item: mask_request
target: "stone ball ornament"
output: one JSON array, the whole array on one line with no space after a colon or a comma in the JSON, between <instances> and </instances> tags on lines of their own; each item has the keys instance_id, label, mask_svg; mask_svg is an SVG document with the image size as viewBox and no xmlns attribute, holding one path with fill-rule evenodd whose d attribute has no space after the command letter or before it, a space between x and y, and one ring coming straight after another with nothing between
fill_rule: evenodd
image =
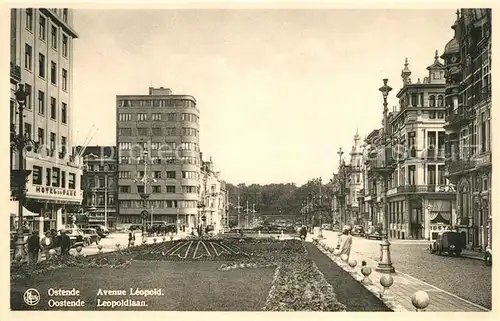
<instances>
[{"instance_id":1,"label":"stone ball ornament","mask_svg":"<svg viewBox=\"0 0 500 321\"><path fill-rule=\"evenodd\" d=\"M390 275L383 275L380 279L380 283L384 288L388 288L392 285L394 281L392 276Z\"/></svg>"},{"instance_id":2,"label":"stone ball ornament","mask_svg":"<svg viewBox=\"0 0 500 321\"><path fill-rule=\"evenodd\" d=\"M157 242L157 238L155 236L153 239L154 244L155 243Z\"/></svg>"},{"instance_id":3,"label":"stone ball ornament","mask_svg":"<svg viewBox=\"0 0 500 321\"><path fill-rule=\"evenodd\" d=\"M340 256L341 252L339 249L334 249L333 254L336 256Z\"/></svg>"},{"instance_id":4,"label":"stone ball ornament","mask_svg":"<svg viewBox=\"0 0 500 321\"><path fill-rule=\"evenodd\" d=\"M102 244L98 244L97 248L98 248L99 251L101 251L103 247L103 245Z\"/></svg>"},{"instance_id":5,"label":"stone ball ornament","mask_svg":"<svg viewBox=\"0 0 500 321\"><path fill-rule=\"evenodd\" d=\"M54 257L56 254L56 250L52 249L50 249L49 252L48 251L50 257Z\"/></svg>"},{"instance_id":6,"label":"stone ball ornament","mask_svg":"<svg viewBox=\"0 0 500 321\"><path fill-rule=\"evenodd\" d=\"M348 258L349 257L345 254L342 254L340 257L342 261L347 262Z\"/></svg>"},{"instance_id":7,"label":"stone ball ornament","mask_svg":"<svg viewBox=\"0 0 500 321\"><path fill-rule=\"evenodd\" d=\"M353 259L351 259L350 261L349 259L348 265L352 268L356 267L357 265L357 261Z\"/></svg>"},{"instance_id":8,"label":"stone ball ornament","mask_svg":"<svg viewBox=\"0 0 500 321\"><path fill-rule=\"evenodd\" d=\"M429 304L430 303L430 299L428 294L424 291L421 290L414 293L411 298L411 301L413 305L417 310L417 311L425 309Z\"/></svg>"},{"instance_id":9,"label":"stone ball ornament","mask_svg":"<svg viewBox=\"0 0 500 321\"><path fill-rule=\"evenodd\" d=\"M120 247L120 243L117 242L115 245L118 250Z\"/></svg>"},{"instance_id":10,"label":"stone ball ornament","mask_svg":"<svg viewBox=\"0 0 500 321\"><path fill-rule=\"evenodd\" d=\"M76 249L76 250L79 254L83 249L82 246L77 246Z\"/></svg>"},{"instance_id":11,"label":"stone ball ornament","mask_svg":"<svg viewBox=\"0 0 500 321\"><path fill-rule=\"evenodd\" d=\"M166 237L164 235L162 238L163 242L167 241L166 240Z\"/></svg>"},{"instance_id":12,"label":"stone ball ornament","mask_svg":"<svg viewBox=\"0 0 500 321\"><path fill-rule=\"evenodd\" d=\"M366 266L364 266L363 268L362 266L361 272L365 277L369 276L372 272L372 269L370 267Z\"/></svg>"}]
</instances>

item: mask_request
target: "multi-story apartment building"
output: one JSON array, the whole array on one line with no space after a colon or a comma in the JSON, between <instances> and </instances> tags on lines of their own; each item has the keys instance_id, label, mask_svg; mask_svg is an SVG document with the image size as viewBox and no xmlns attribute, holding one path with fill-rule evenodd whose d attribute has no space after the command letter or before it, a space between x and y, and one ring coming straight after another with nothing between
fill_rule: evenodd
<instances>
[{"instance_id":1,"label":"multi-story apartment building","mask_svg":"<svg viewBox=\"0 0 500 321\"><path fill-rule=\"evenodd\" d=\"M491 187L492 183L491 128L491 45L491 9L461 9L457 14L456 20L452 27L455 36L447 43L442 57L445 61L446 67L446 87L445 98L448 114L446 121L447 151L448 161L446 171L447 178L456 185L457 209L457 218L454 222L458 230L465 235L468 246L477 249L484 249L491 244Z\"/></svg>"},{"instance_id":2,"label":"multi-story apartment building","mask_svg":"<svg viewBox=\"0 0 500 321\"><path fill-rule=\"evenodd\" d=\"M371 156L370 151L377 148L382 134L382 129L375 129L366 137L363 146L363 189L362 193L363 195L361 207L364 219L364 227L367 228L370 226L376 226L383 223L383 211L382 200L383 184L379 177L375 175L370 166L371 163L370 158Z\"/></svg>"},{"instance_id":3,"label":"multi-story apartment building","mask_svg":"<svg viewBox=\"0 0 500 321\"><path fill-rule=\"evenodd\" d=\"M200 173L199 132L199 111L195 98L189 95L173 95L171 89L161 88L149 88L149 95L118 95L116 99L117 115L118 181L118 211L120 224L141 224L144 218L140 215L144 209L140 194L150 194L147 206L153 220L177 224L183 230L193 225L198 212L198 189ZM140 180L146 176L153 179L147 184L141 184ZM143 156L147 156L145 165Z\"/></svg>"},{"instance_id":4,"label":"multi-story apartment building","mask_svg":"<svg viewBox=\"0 0 500 321\"><path fill-rule=\"evenodd\" d=\"M84 193L83 204L88 211L88 223L104 225L108 227L115 227L117 218L117 204L116 200L118 195L117 182L118 177L117 173L117 148L114 146L86 146L82 152L84 167L83 183ZM76 150L81 151L82 147L77 145Z\"/></svg>"},{"instance_id":5,"label":"multi-story apartment building","mask_svg":"<svg viewBox=\"0 0 500 321\"><path fill-rule=\"evenodd\" d=\"M445 92L444 65L439 61L437 50L433 62L427 69L429 74L422 81L412 82L410 77L411 73L407 59L402 74L403 86L396 95L399 100L399 110L389 114L390 132L398 150L396 157L397 164L389 183L389 189L387 193L388 203L388 228L389 236L393 238L430 239L435 239L440 230L451 229L454 221L455 211L455 194L445 175L445 132L444 127L446 110L445 103Z\"/></svg>"},{"instance_id":6,"label":"multi-story apartment building","mask_svg":"<svg viewBox=\"0 0 500 321\"><path fill-rule=\"evenodd\" d=\"M357 131L353 139L353 145L350 153L349 176L348 182L349 188L349 202L351 217L352 224L361 224L361 214L358 198L363 188L363 170L362 147L360 141L360 137Z\"/></svg>"},{"instance_id":7,"label":"multi-story apartment building","mask_svg":"<svg viewBox=\"0 0 500 321\"><path fill-rule=\"evenodd\" d=\"M51 228L62 228L63 211L72 212L74 206L80 207L83 197L81 187L82 166L80 157L72 153L72 114L73 42L78 36L73 27L73 11L68 9L46 8L11 9L10 83L11 87L10 112L11 137L22 134L26 143L24 167L30 171L26 187L26 206L28 210L39 215L40 227L35 227L42 232ZM27 95L22 116L23 133L19 133L19 111L14 92L22 86ZM11 172L14 177L19 165L17 151L11 147ZM11 180L11 186L15 186L16 178Z\"/></svg>"},{"instance_id":8,"label":"multi-story apartment building","mask_svg":"<svg viewBox=\"0 0 500 321\"><path fill-rule=\"evenodd\" d=\"M225 183L220 178L220 172L215 170L215 166L211 158L209 161L202 161L199 188L199 214L196 222L196 226L202 225L204 227L209 226L213 227L214 233L218 233L223 232L227 225L227 195L225 191ZM200 152L200 159L202 156Z\"/></svg>"}]
</instances>

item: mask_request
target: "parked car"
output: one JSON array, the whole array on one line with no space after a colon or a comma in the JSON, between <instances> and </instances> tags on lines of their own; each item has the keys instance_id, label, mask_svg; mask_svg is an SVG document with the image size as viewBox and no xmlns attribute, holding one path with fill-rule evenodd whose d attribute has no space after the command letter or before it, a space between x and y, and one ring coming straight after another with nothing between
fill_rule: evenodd
<instances>
[{"instance_id":1,"label":"parked car","mask_svg":"<svg viewBox=\"0 0 500 321\"><path fill-rule=\"evenodd\" d=\"M97 232L100 238L104 238L108 236L109 234L109 230L103 225L89 225L88 228L92 228L96 229Z\"/></svg>"},{"instance_id":2,"label":"parked car","mask_svg":"<svg viewBox=\"0 0 500 321\"><path fill-rule=\"evenodd\" d=\"M355 235L364 236L365 232L363 226L357 225L356 225L352 228L351 233L353 235Z\"/></svg>"},{"instance_id":3,"label":"parked car","mask_svg":"<svg viewBox=\"0 0 500 321\"><path fill-rule=\"evenodd\" d=\"M332 230L332 225L330 224L322 224L321 228L323 229L321 230Z\"/></svg>"},{"instance_id":4,"label":"parked car","mask_svg":"<svg viewBox=\"0 0 500 321\"><path fill-rule=\"evenodd\" d=\"M382 239L382 235L381 231L374 226L370 226L369 228L364 234L365 239L373 239L380 240Z\"/></svg>"},{"instance_id":5,"label":"parked car","mask_svg":"<svg viewBox=\"0 0 500 321\"><path fill-rule=\"evenodd\" d=\"M444 231L439 233L436 239L430 246L430 254L436 254L441 255L446 252L449 255L455 254L456 256L460 256L461 252L465 245L459 232L452 231Z\"/></svg>"},{"instance_id":6,"label":"parked car","mask_svg":"<svg viewBox=\"0 0 500 321\"><path fill-rule=\"evenodd\" d=\"M87 246L92 244L94 243L99 245L100 237L98 234L96 229L92 228L83 228L82 231L84 234L84 246Z\"/></svg>"},{"instance_id":7,"label":"parked car","mask_svg":"<svg viewBox=\"0 0 500 321\"><path fill-rule=\"evenodd\" d=\"M488 246L486 249L485 254L485 258L484 258L486 266L492 266L492 251L491 247Z\"/></svg>"},{"instance_id":8,"label":"parked car","mask_svg":"<svg viewBox=\"0 0 500 321\"><path fill-rule=\"evenodd\" d=\"M71 229L66 229L66 233L70 238L70 247L73 248L79 246L84 246L84 234L82 230L77 228L69 228Z\"/></svg>"}]
</instances>

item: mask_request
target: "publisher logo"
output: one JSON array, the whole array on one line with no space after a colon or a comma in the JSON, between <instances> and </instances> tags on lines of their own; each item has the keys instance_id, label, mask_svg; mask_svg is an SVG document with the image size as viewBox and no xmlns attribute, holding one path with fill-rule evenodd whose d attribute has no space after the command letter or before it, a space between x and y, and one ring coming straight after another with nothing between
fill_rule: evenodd
<instances>
[{"instance_id":1,"label":"publisher logo","mask_svg":"<svg viewBox=\"0 0 500 321\"><path fill-rule=\"evenodd\" d=\"M30 306L34 306L38 304L40 300L40 294L38 290L32 288L25 290L23 297L25 303Z\"/></svg>"}]
</instances>

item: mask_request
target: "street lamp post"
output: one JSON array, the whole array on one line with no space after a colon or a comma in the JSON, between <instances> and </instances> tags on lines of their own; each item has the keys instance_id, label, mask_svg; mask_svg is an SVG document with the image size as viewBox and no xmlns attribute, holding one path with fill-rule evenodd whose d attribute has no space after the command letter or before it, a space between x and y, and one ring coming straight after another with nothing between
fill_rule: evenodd
<instances>
[{"instance_id":1,"label":"street lamp post","mask_svg":"<svg viewBox=\"0 0 500 321\"><path fill-rule=\"evenodd\" d=\"M394 171L394 167L392 163L392 149L390 135L388 132L388 116L387 99L389 92L393 89L387 85L388 79L383 79L384 85L379 88L383 97L383 123L382 142L382 146L384 153L384 161L380 166L376 163L374 170L383 180L383 231L382 240L380 244L381 248L381 259L377 266L376 271L383 273L394 273L395 270L392 264L390 252L390 243L388 239L388 204L387 200L388 182L390 177Z\"/></svg>"},{"instance_id":2,"label":"street lamp post","mask_svg":"<svg viewBox=\"0 0 500 321\"><path fill-rule=\"evenodd\" d=\"M157 181L155 179L148 176L147 171L147 167L148 151L144 150L143 154L144 170L144 176L139 179L134 179L134 182L139 183L139 182L144 185L144 189L142 193L138 193L143 201L143 206L144 210L141 212L143 229L142 235L143 241L146 239L147 235L146 227L145 227L148 216L148 206L147 202L151 193L148 190L147 186L152 183Z\"/></svg>"},{"instance_id":3,"label":"street lamp post","mask_svg":"<svg viewBox=\"0 0 500 321\"><path fill-rule=\"evenodd\" d=\"M18 217L17 232L15 246L15 252L14 257L16 258L23 259L25 255L25 247L23 225L23 214L26 190L26 184L31 171L25 169L25 155L24 157L25 139L29 141L29 136L25 138L24 131L24 108L28 94L24 90L24 85L20 84L15 94L16 100L19 107L18 117L19 125L19 133L16 137L14 144L18 152L18 169L14 171L14 178L17 186L18 210Z\"/></svg>"},{"instance_id":4,"label":"street lamp post","mask_svg":"<svg viewBox=\"0 0 500 321\"><path fill-rule=\"evenodd\" d=\"M342 156L344 152L341 147L340 147L337 153L339 156L339 167L337 177L337 188L338 186L337 193L338 202L339 218L339 227L342 232L343 227L343 223L344 207L343 209L345 193L344 189L345 187L344 174L344 170L342 166ZM337 233L337 244L336 248L339 249L341 241L341 233Z\"/></svg>"}]
</instances>

